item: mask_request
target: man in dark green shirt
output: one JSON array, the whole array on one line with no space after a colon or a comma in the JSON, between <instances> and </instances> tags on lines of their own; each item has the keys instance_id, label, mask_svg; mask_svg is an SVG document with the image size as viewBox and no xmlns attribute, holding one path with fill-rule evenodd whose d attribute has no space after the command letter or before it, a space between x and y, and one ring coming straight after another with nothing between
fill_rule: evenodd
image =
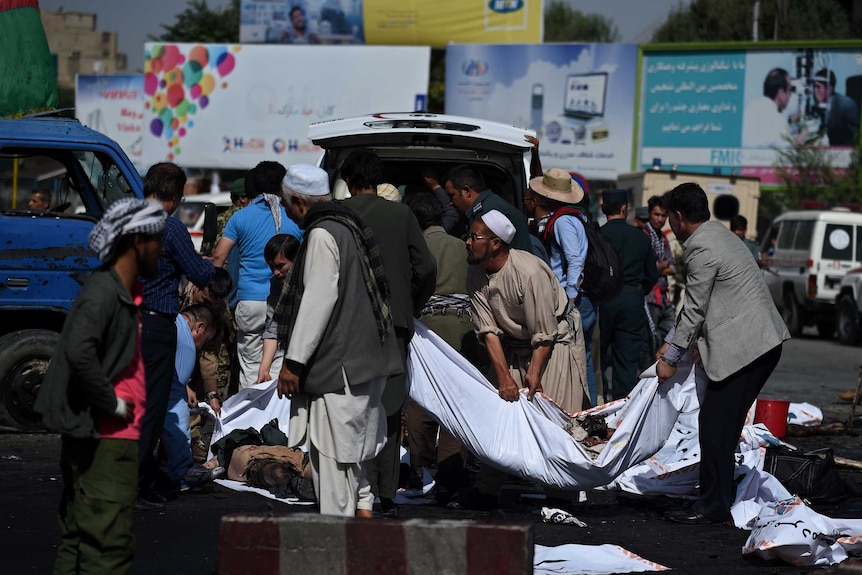
<instances>
[{"instance_id":1,"label":"man in dark green shirt","mask_svg":"<svg viewBox=\"0 0 862 575\"><path fill-rule=\"evenodd\" d=\"M478 171L463 164L452 169L446 177L444 185L446 192L455 208L466 216L469 226L484 214L492 210L496 210L504 214L512 223L516 231L511 248L533 253L526 215L504 199L487 188L484 179Z\"/></svg>"}]
</instances>

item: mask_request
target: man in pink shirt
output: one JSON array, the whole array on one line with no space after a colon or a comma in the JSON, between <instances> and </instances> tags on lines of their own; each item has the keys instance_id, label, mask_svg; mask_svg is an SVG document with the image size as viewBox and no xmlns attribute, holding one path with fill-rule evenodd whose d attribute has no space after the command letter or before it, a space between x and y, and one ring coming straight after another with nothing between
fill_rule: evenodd
<instances>
[{"instance_id":1,"label":"man in pink shirt","mask_svg":"<svg viewBox=\"0 0 862 575\"><path fill-rule=\"evenodd\" d=\"M55 353L47 371L35 405L48 429L62 434L61 467L64 485L59 511L61 535L54 573L93 572L119 574L128 572L134 553L132 526L133 506L137 490L138 446L146 394L144 367L140 350L140 321L138 307L142 298L142 287L138 276L152 276L157 270L166 215L159 203L128 198L120 200L111 205L89 235L89 246L98 256L103 265L88 278L69 312Z\"/></svg>"}]
</instances>

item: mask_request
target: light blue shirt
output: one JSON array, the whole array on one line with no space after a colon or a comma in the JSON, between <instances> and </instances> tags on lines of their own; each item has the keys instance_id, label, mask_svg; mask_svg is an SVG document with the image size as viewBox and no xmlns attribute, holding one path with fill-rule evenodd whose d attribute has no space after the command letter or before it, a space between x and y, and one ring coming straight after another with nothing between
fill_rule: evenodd
<instances>
[{"instance_id":1,"label":"light blue shirt","mask_svg":"<svg viewBox=\"0 0 862 575\"><path fill-rule=\"evenodd\" d=\"M184 315L178 314L176 318L177 339L177 343L175 365L175 371L178 381L184 386L188 383L193 373L196 362L196 349L192 334L187 320Z\"/></svg>"},{"instance_id":2,"label":"light blue shirt","mask_svg":"<svg viewBox=\"0 0 862 575\"><path fill-rule=\"evenodd\" d=\"M230 258L238 257L239 269L237 297L239 301L266 301L269 294L271 271L264 258L264 249L267 242L277 233L289 234L301 240L302 233L298 226L288 216L283 206L280 206L281 216L281 228L277 232L270 208L261 195L254 199L249 205L233 214L224 229L223 236L235 242Z\"/></svg>"},{"instance_id":3,"label":"light blue shirt","mask_svg":"<svg viewBox=\"0 0 862 575\"><path fill-rule=\"evenodd\" d=\"M579 286L588 249L588 242L583 223L575 220L575 216L564 215L555 220L553 229L554 239L551 246L550 255L550 266L555 275L562 285L570 299L576 298L579 293Z\"/></svg>"}]
</instances>

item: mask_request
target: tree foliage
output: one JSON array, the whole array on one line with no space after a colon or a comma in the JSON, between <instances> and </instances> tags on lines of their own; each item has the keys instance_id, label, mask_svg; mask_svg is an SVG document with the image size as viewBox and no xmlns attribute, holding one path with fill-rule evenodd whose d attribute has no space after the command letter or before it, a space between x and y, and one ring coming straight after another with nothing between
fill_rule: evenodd
<instances>
[{"instance_id":1,"label":"tree foliage","mask_svg":"<svg viewBox=\"0 0 862 575\"><path fill-rule=\"evenodd\" d=\"M679 4L669 15L665 23L656 30L652 37L653 42L752 41L755 0L693 0L689 5ZM802 1L776 0L761 0L759 4L758 40L821 40L854 38L849 15L839 0L806 0Z\"/></svg>"},{"instance_id":2,"label":"tree foliage","mask_svg":"<svg viewBox=\"0 0 862 575\"><path fill-rule=\"evenodd\" d=\"M859 190L862 183L862 143L858 143L851 155L849 166L845 169L833 167L830 150L824 147L807 143L797 145L788 137L786 147L779 149L775 169L783 184L779 199L785 209L798 208L801 201L812 200L823 202L831 206L846 204L859 203Z\"/></svg>"},{"instance_id":3,"label":"tree foliage","mask_svg":"<svg viewBox=\"0 0 862 575\"><path fill-rule=\"evenodd\" d=\"M176 21L173 25L162 24L163 34L150 39L167 42L224 43L239 43L239 28L240 0L232 0L231 4L223 9L211 9L208 5L206 0L188 0L188 5L186 9L176 16Z\"/></svg>"},{"instance_id":4,"label":"tree foliage","mask_svg":"<svg viewBox=\"0 0 862 575\"><path fill-rule=\"evenodd\" d=\"M598 14L586 14L574 9L566 3L560 0L552 0L547 6L544 16L544 42L598 42L611 43L620 41L620 34L612 19Z\"/></svg>"}]
</instances>

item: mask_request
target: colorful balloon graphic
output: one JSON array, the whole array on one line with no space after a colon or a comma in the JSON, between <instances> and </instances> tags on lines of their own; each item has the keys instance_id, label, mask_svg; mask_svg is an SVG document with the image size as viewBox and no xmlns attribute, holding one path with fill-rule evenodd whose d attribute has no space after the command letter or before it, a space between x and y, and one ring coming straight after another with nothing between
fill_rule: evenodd
<instances>
[{"instance_id":1,"label":"colorful balloon graphic","mask_svg":"<svg viewBox=\"0 0 862 575\"><path fill-rule=\"evenodd\" d=\"M150 100L144 104L150 115L149 130L152 135L164 141L169 148L166 155L170 161L181 154L180 142L195 125L195 117L212 103L214 94L227 86L227 82L219 82L217 78L223 79L232 73L237 64L236 55L242 50L240 45L195 45L189 48L172 44L157 44L151 46L146 56L144 67L144 91Z\"/></svg>"}]
</instances>

